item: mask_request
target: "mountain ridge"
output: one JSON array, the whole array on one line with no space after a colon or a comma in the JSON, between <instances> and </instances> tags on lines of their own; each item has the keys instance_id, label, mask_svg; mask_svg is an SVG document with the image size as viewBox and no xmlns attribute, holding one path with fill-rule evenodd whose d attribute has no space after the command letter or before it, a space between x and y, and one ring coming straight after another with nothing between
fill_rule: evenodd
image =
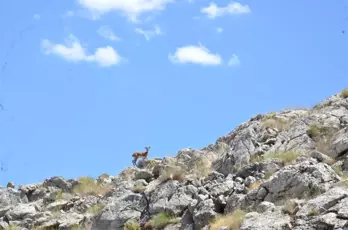
<instances>
[{"instance_id":1,"label":"mountain ridge","mask_svg":"<svg viewBox=\"0 0 348 230\"><path fill-rule=\"evenodd\" d=\"M104 174L97 178L81 177L76 180L57 176L49 178L40 183L16 186L11 181L6 188L0 188L0 229L91 229L95 230L134 229L180 229L184 230L203 229L219 230L228 229L236 230L289 229L301 230L320 229L348 229L348 150L348 90L329 96L310 109L289 109L278 112L256 115L237 126L231 132L217 138L216 142L200 149L185 148L178 151L177 155L173 157L156 158L139 161L136 167L130 166L116 176Z\"/></svg>"}]
</instances>

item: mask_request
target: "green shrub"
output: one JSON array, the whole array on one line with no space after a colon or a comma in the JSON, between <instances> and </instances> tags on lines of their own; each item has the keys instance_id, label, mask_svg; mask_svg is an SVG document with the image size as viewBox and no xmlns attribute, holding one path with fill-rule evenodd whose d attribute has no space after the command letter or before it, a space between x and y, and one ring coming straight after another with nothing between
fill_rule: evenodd
<instances>
[{"instance_id":1,"label":"green shrub","mask_svg":"<svg viewBox=\"0 0 348 230\"><path fill-rule=\"evenodd\" d=\"M124 230L140 230L141 228L140 229L140 224L134 220L126 222L124 226Z\"/></svg>"},{"instance_id":2,"label":"green shrub","mask_svg":"<svg viewBox=\"0 0 348 230\"><path fill-rule=\"evenodd\" d=\"M93 204L93 205L89 207L86 211L88 213L93 215L97 215L103 210L104 206L100 204Z\"/></svg>"}]
</instances>

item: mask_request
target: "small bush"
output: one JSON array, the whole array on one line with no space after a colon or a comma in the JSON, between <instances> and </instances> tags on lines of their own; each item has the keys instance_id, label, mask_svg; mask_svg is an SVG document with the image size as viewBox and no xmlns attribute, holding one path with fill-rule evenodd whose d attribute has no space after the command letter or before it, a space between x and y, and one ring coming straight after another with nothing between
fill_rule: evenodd
<instances>
[{"instance_id":1,"label":"small bush","mask_svg":"<svg viewBox=\"0 0 348 230\"><path fill-rule=\"evenodd\" d=\"M124 226L124 230L140 230L141 228L140 229L140 224L137 222L133 220L131 221L126 222Z\"/></svg>"},{"instance_id":2,"label":"small bush","mask_svg":"<svg viewBox=\"0 0 348 230\"><path fill-rule=\"evenodd\" d=\"M211 171L211 162L209 160L202 158L199 159L195 161L195 165L193 169L193 173L199 178L203 178L207 176Z\"/></svg>"},{"instance_id":3,"label":"small bush","mask_svg":"<svg viewBox=\"0 0 348 230\"><path fill-rule=\"evenodd\" d=\"M79 184L74 187L73 191L78 194L82 196L95 195L105 195L109 190L110 192L110 187L96 182L93 178L89 177L80 177L78 180Z\"/></svg>"},{"instance_id":4,"label":"small bush","mask_svg":"<svg viewBox=\"0 0 348 230\"><path fill-rule=\"evenodd\" d=\"M347 88L343 90L340 95L342 98L348 98L348 88Z\"/></svg>"},{"instance_id":5,"label":"small bush","mask_svg":"<svg viewBox=\"0 0 348 230\"><path fill-rule=\"evenodd\" d=\"M310 138L314 139L312 138L320 137L324 131L323 128L316 125L310 125L307 130L307 134Z\"/></svg>"},{"instance_id":6,"label":"small bush","mask_svg":"<svg viewBox=\"0 0 348 230\"><path fill-rule=\"evenodd\" d=\"M259 188L262 183L258 182L254 182L256 183L253 183L248 186L249 190L254 190Z\"/></svg>"},{"instance_id":7,"label":"small bush","mask_svg":"<svg viewBox=\"0 0 348 230\"><path fill-rule=\"evenodd\" d=\"M296 213L299 209L299 208L295 200L291 199L289 200L287 200L284 205L282 209L283 212L287 214L292 215L296 214Z\"/></svg>"},{"instance_id":8,"label":"small bush","mask_svg":"<svg viewBox=\"0 0 348 230\"><path fill-rule=\"evenodd\" d=\"M262 123L261 124L263 128L275 128L279 130L280 131L284 131L290 128L290 124L291 124L289 120L277 119L274 117L270 118L262 121Z\"/></svg>"},{"instance_id":9,"label":"small bush","mask_svg":"<svg viewBox=\"0 0 348 230\"><path fill-rule=\"evenodd\" d=\"M86 210L86 213L88 213L93 215L97 215L103 210L104 206L100 204L95 204L91 206Z\"/></svg>"},{"instance_id":10,"label":"small bush","mask_svg":"<svg viewBox=\"0 0 348 230\"><path fill-rule=\"evenodd\" d=\"M163 171L160 180L163 182L170 180L172 180L183 181L185 178L185 171L179 167L166 167Z\"/></svg>"},{"instance_id":11,"label":"small bush","mask_svg":"<svg viewBox=\"0 0 348 230\"><path fill-rule=\"evenodd\" d=\"M146 224L145 228L149 229L150 227L156 229L161 229L165 227L170 224L178 223L179 219L177 218L172 217L166 213L164 212L162 212L152 217L150 221Z\"/></svg>"},{"instance_id":12,"label":"small bush","mask_svg":"<svg viewBox=\"0 0 348 230\"><path fill-rule=\"evenodd\" d=\"M147 186L138 185L136 186L134 186L132 190L134 193L141 193L145 191L146 187Z\"/></svg>"},{"instance_id":13,"label":"small bush","mask_svg":"<svg viewBox=\"0 0 348 230\"><path fill-rule=\"evenodd\" d=\"M264 157L266 159L278 159L285 165L287 165L293 163L301 154L301 153L289 151L289 152L271 153L265 154Z\"/></svg>"},{"instance_id":14,"label":"small bush","mask_svg":"<svg viewBox=\"0 0 348 230\"><path fill-rule=\"evenodd\" d=\"M267 172L263 175L265 175L264 178L265 180L269 180L267 179L271 178L271 176L275 173L273 172Z\"/></svg>"},{"instance_id":15,"label":"small bush","mask_svg":"<svg viewBox=\"0 0 348 230\"><path fill-rule=\"evenodd\" d=\"M10 224L8 228L8 230L21 230L22 228L14 224Z\"/></svg>"},{"instance_id":16,"label":"small bush","mask_svg":"<svg viewBox=\"0 0 348 230\"><path fill-rule=\"evenodd\" d=\"M313 208L309 211L308 215L311 216L315 216L319 214L320 212L317 210Z\"/></svg>"},{"instance_id":17,"label":"small bush","mask_svg":"<svg viewBox=\"0 0 348 230\"><path fill-rule=\"evenodd\" d=\"M63 191L62 190L58 190L56 194L56 200L63 200L64 196L63 198Z\"/></svg>"},{"instance_id":18,"label":"small bush","mask_svg":"<svg viewBox=\"0 0 348 230\"><path fill-rule=\"evenodd\" d=\"M219 216L214 219L210 225L210 229L213 230L218 230L222 227L225 226L229 227L230 230L239 230L240 226L243 221L244 217L246 213L243 211L239 209L231 213Z\"/></svg>"}]
</instances>

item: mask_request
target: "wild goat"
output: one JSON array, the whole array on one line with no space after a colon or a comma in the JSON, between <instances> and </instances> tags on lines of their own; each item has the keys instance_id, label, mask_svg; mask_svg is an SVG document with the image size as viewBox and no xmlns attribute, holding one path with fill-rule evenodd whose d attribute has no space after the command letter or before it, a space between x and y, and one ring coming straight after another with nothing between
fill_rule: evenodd
<instances>
[{"instance_id":1,"label":"wild goat","mask_svg":"<svg viewBox=\"0 0 348 230\"><path fill-rule=\"evenodd\" d=\"M138 159L138 158L147 159L150 147L150 146L144 148L147 150L144 152L134 152L132 156L134 158L132 162L133 164L133 165L137 166L136 163Z\"/></svg>"}]
</instances>

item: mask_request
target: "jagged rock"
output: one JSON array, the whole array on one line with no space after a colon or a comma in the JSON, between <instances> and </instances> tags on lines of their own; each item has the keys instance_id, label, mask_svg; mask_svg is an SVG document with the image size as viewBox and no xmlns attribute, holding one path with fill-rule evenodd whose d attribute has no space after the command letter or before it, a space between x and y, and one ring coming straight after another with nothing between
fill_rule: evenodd
<instances>
[{"instance_id":1,"label":"jagged rock","mask_svg":"<svg viewBox=\"0 0 348 230\"><path fill-rule=\"evenodd\" d=\"M227 204L224 211L226 213L231 213L240 208L241 204L245 197L245 195L241 194L232 194L228 199L226 203L228 203Z\"/></svg>"},{"instance_id":2,"label":"jagged rock","mask_svg":"<svg viewBox=\"0 0 348 230\"><path fill-rule=\"evenodd\" d=\"M33 204L17 204L10 210L5 214L7 220L11 220L11 221L15 220L19 220L23 219L27 216L36 214L36 210Z\"/></svg>"},{"instance_id":3,"label":"jagged rock","mask_svg":"<svg viewBox=\"0 0 348 230\"><path fill-rule=\"evenodd\" d=\"M135 178L136 180L143 179L147 181L153 177L153 174L150 172L146 170L141 170L139 171L135 174Z\"/></svg>"},{"instance_id":4,"label":"jagged rock","mask_svg":"<svg viewBox=\"0 0 348 230\"><path fill-rule=\"evenodd\" d=\"M193 200L198 192L198 189L191 185L186 186L178 188L178 189L169 200L167 204L166 210L171 214L176 215L174 216L182 215L184 211Z\"/></svg>"},{"instance_id":5,"label":"jagged rock","mask_svg":"<svg viewBox=\"0 0 348 230\"><path fill-rule=\"evenodd\" d=\"M276 173L271 180L267 181L263 184L261 186L267 190L267 194L264 200L272 202L286 197L289 198L297 198L301 197L305 194L311 195L313 193L326 191L332 183L337 182L339 179L337 175L332 168L327 165L323 163L317 163L313 160L309 160L302 162L299 164L286 166L286 167Z\"/></svg>"},{"instance_id":6,"label":"jagged rock","mask_svg":"<svg viewBox=\"0 0 348 230\"><path fill-rule=\"evenodd\" d=\"M328 156L318 151L314 151L311 153L311 157L319 161L320 162L328 163L332 161L332 159Z\"/></svg>"},{"instance_id":7,"label":"jagged rock","mask_svg":"<svg viewBox=\"0 0 348 230\"><path fill-rule=\"evenodd\" d=\"M18 203L26 202L25 199L27 197L22 197L19 191L16 190L11 188L0 188L0 207L4 207L10 205L14 205Z\"/></svg>"},{"instance_id":8,"label":"jagged rock","mask_svg":"<svg viewBox=\"0 0 348 230\"><path fill-rule=\"evenodd\" d=\"M68 201L64 200L60 200L56 201L47 205L46 209L49 210L57 210L64 209L62 208L68 204Z\"/></svg>"},{"instance_id":9,"label":"jagged rock","mask_svg":"<svg viewBox=\"0 0 348 230\"><path fill-rule=\"evenodd\" d=\"M240 230L271 230L269 229L276 230L288 230L292 229L291 220L290 216L287 215L282 213L281 210L277 209L273 210L273 208L271 211L263 212L264 213L251 212L247 214L246 215L240 227Z\"/></svg>"},{"instance_id":10,"label":"jagged rock","mask_svg":"<svg viewBox=\"0 0 348 230\"><path fill-rule=\"evenodd\" d=\"M67 192L71 192L72 189L75 184L71 183L71 181L68 181L64 179L65 178L58 176L54 176L56 177L52 177L44 181L44 186L49 186L56 187L63 190L63 191Z\"/></svg>"},{"instance_id":11,"label":"jagged rock","mask_svg":"<svg viewBox=\"0 0 348 230\"><path fill-rule=\"evenodd\" d=\"M324 212L328 210L337 204L342 200L347 197L348 197L348 191L338 187L334 188L333 188L313 199L308 201L296 214L297 217L304 217L308 216L312 213L314 212L318 214Z\"/></svg>"},{"instance_id":12,"label":"jagged rock","mask_svg":"<svg viewBox=\"0 0 348 230\"><path fill-rule=\"evenodd\" d=\"M201 202L194 208L193 217L194 222L195 224L195 228L200 229L204 227L209 224L209 223L217 214L214 210L215 205L212 199L208 199Z\"/></svg>"},{"instance_id":13,"label":"jagged rock","mask_svg":"<svg viewBox=\"0 0 348 230\"><path fill-rule=\"evenodd\" d=\"M328 154L333 158L335 159L339 157L346 156L348 156L348 127L347 127L343 129L342 129L333 136L332 141L332 145L331 150Z\"/></svg>"}]
</instances>

